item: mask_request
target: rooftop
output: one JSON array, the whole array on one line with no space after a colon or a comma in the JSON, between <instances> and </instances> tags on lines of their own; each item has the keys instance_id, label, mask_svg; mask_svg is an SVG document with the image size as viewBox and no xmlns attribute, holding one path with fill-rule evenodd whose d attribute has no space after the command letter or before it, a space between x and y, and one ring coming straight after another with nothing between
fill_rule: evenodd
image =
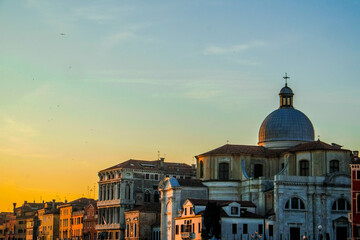
<instances>
[{"instance_id":1,"label":"rooftop","mask_svg":"<svg viewBox=\"0 0 360 240\"><path fill-rule=\"evenodd\" d=\"M205 153L204 153L197 156L209 155L213 155L234 154L243 154L257 156L272 157L276 157L280 155L283 151L279 150L269 149L266 148L261 146L251 145L237 145L227 144L220 147Z\"/></svg>"},{"instance_id":2,"label":"rooftop","mask_svg":"<svg viewBox=\"0 0 360 240\"><path fill-rule=\"evenodd\" d=\"M184 163L164 162L164 160L155 160L151 161L147 160L140 160L130 159L128 160L113 166L100 171L101 174L101 172L105 172L110 170L121 169L125 168L128 169L145 170L166 171L170 173L189 173L189 169L190 170L194 169L189 165Z\"/></svg>"}]
</instances>

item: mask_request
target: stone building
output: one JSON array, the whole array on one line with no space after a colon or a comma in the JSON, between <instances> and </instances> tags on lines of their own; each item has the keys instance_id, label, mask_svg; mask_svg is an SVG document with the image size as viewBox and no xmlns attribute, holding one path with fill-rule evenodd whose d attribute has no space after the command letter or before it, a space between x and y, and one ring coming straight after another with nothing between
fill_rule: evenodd
<instances>
[{"instance_id":1,"label":"stone building","mask_svg":"<svg viewBox=\"0 0 360 240\"><path fill-rule=\"evenodd\" d=\"M352 232L352 239L355 240L360 240L360 159L357 152L354 153L354 158L350 165L351 167L351 213L349 213L349 221L351 222Z\"/></svg>"},{"instance_id":2,"label":"stone building","mask_svg":"<svg viewBox=\"0 0 360 240\"><path fill-rule=\"evenodd\" d=\"M280 107L267 116L260 127L258 145L225 145L205 153L196 156L197 164L197 177L208 187L209 199L216 200L252 201L257 207L256 213L266 217L266 224L264 232L269 240L270 227L274 235L273 239L286 240L290 239L299 240L304 237L308 239L345 239L350 236L350 228L347 222L347 214L350 209L350 171L349 164L353 156L351 151L344 149L338 144L328 144L319 140L314 140L314 129L310 120L305 114L294 108L293 91L286 85L280 90Z\"/></svg>"},{"instance_id":3,"label":"stone building","mask_svg":"<svg viewBox=\"0 0 360 240\"><path fill-rule=\"evenodd\" d=\"M151 240L160 239L160 236L153 236L153 226L160 226L160 215L161 207L160 203L149 203L151 204L146 204L125 212L125 221L126 225L125 229L125 240Z\"/></svg>"},{"instance_id":4,"label":"stone building","mask_svg":"<svg viewBox=\"0 0 360 240\"><path fill-rule=\"evenodd\" d=\"M5 240L6 236L6 222L7 216L12 215L12 213L10 212L0 212L0 240Z\"/></svg>"},{"instance_id":5,"label":"stone building","mask_svg":"<svg viewBox=\"0 0 360 240\"><path fill-rule=\"evenodd\" d=\"M83 232L84 240L96 240L97 238L96 224L98 223L98 217L97 200L96 202L90 203L84 210L84 221L83 219L84 228Z\"/></svg>"},{"instance_id":6,"label":"stone building","mask_svg":"<svg viewBox=\"0 0 360 240\"><path fill-rule=\"evenodd\" d=\"M82 235L83 227L83 214L84 208L88 206L90 203L94 203L95 199L81 198L71 202L62 204L58 207L60 212L59 223L60 221L59 233L60 239L63 240L70 239L74 239L83 240L83 233Z\"/></svg>"},{"instance_id":7,"label":"stone building","mask_svg":"<svg viewBox=\"0 0 360 240\"><path fill-rule=\"evenodd\" d=\"M51 202L46 202L43 208L38 210L37 212L38 224L39 222L38 231L38 235L40 240L54 240L58 238L59 238L59 210L57 207L62 204L64 203L60 202L56 202L54 198ZM33 220L34 221L30 221L33 226L34 228L35 221ZM27 234L28 239L31 235L32 234ZM27 230L31 231L28 227L27 225Z\"/></svg>"},{"instance_id":8,"label":"stone building","mask_svg":"<svg viewBox=\"0 0 360 240\"><path fill-rule=\"evenodd\" d=\"M166 177L175 177L179 179L190 179L195 178L195 167L182 163L177 163L165 162L162 157L160 160L151 161L131 159L106 169L102 170L98 173L99 179L98 209L99 215L97 229L100 238L115 239L124 239L125 235L125 211L140 205L159 202L160 194L158 187L159 181Z\"/></svg>"},{"instance_id":9,"label":"stone building","mask_svg":"<svg viewBox=\"0 0 360 240\"><path fill-rule=\"evenodd\" d=\"M264 227L264 219L262 216L255 214L256 207L253 203L246 201L234 201L216 200L194 199L187 199L184 203L179 217L175 218L175 240L191 239L202 240L201 232L205 230L204 221L204 213L208 203L216 204L220 210L220 215L221 239L250 239L252 235L259 234L260 239L263 235Z\"/></svg>"},{"instance_id":10,"label":"stone building","mask_svg":"<svg viewBox=\"0 0 360 240\"><path fill-rule=\"evenodd\" d=\"M13 216L7 216L9 217L6 221L7 228L6 239L9 240L13 239L16 240L26 240L27 235L26 233L27 227L26 223L28 218L29 219L33 219L37 215L37 211L40 209L44 208L45 204L44 202L42 203L32 203L25 201L24 202L20 207L16 207L16 203L13 204L14 206Z\"/></svg>"},{"instance_id":11,"label":"stone building","mask_svg":"<svg viewBox=\"0 0 360 240\"><path fill-rule=\"evenodd\" d=\"M188 198L195 199L208 199L208 189L200 180L180 179L176 179L172 177L167 177L159 183L159 189L161 192L161 240L171 240L175 239L176 228L175 225L175 218L179 217L179 214L182 209L184 203Z\"/></svg>"}]
</instances>

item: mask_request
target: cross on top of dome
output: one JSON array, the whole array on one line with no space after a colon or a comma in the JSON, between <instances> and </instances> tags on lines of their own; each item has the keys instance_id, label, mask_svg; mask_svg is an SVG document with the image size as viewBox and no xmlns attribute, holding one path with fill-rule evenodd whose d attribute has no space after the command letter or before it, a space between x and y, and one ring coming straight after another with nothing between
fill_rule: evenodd
<instances>
[{"instance_id":1,"label":"cross on top of dome","mask_svg":"<svg viewBox=\"0 0 360 240\"><path fill-rule=\"evenodd\" d=\"M285 85L287 88L287 80L290 79L289 75L288 77L286 72L284 77L283 77L285 80Z\"/></svg>"}]
</instances>

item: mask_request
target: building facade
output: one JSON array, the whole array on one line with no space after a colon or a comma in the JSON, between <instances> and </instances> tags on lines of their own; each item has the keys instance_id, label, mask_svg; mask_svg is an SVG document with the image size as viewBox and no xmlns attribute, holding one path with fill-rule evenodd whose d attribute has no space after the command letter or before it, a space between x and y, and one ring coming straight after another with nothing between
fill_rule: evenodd
<instances>
[{"instance_id":1,"label":"building facade","mask_svg":"<svg viewBox=\"0 0 360 240\"><path fill-rule=\"evenodd\" d=\"M352 239L356 240L360 240L360 161L357 150L354 154L354 158L350 165L351 167L351 212L349 215L349 221L351 222L352 232Z\"/></svg>"},{"instance_id":2,"label":"building facade","mask_svg":"<svg viewBox=\"0 0 360 240\"><path fill-rule=\"evenodd\" d=\"M115 239L125 239L125 211L130 210L136 206L159 202L160 194L158 187L159 182L164 178L169 176L181 179L190 179L195 178L195 167L182 163L177 163L165 162L163 158L159 160L152 161L138 160L129 160L109 168L103 170L98 173L99 178L98 213L98 223L96 227L100 238Z\"/></svg>"},{"instance_id":3,"label":"building facade","mask_svg":"<svg viewBox=\"0 0 360 240\"><path fill-rule=\"evenodd\" d=\"M63 204L58 207L60 212L59 223L60 221L59 227L59 231L60 239L65 240L69 239L76 240L83 240L83 221L84 209L91 203L95 204L95 199L81 198L71 202Z\"/></svg>"},{"instance_id":4,"label":"building facade","mask_svg":"<svg viewBox=\"0 0 360 240\"><path fill-rule=\"evenodd\" d=\"M95 240L97 239L97 235L96 226L98 222L98 215L97 202L93 202L95 203L90 203L84 210L84 218L83 222L84 226L83 234L84 236L84 240Z\"/></svg>"},{"instance_id":5,"label":"building facade","mask_svg":"<svg viewBox=\"0 0 360 240\"><path fill-rule=\"evenodd\" d=\"M152 236L153 226L160 226L160 212L161 208L160 203L152 203L150 204L146 204L125 212L125 221L126 225L125 229L125 240L154 240L157 238L154 236Z\"/></svg>"},{"instance_id":6,"label":"building facade","mask_svg":"<svg viewBox=\"0 0 360 240\"><path fill-rule=\"evenodd\" d=\"M182 210L183 204L188 198L197 199L208 199L208 189L202 182L198 180L184 179L176 179L172 177L168 177L159 182L159 189L161 192L161 227L160 231L161 235L161 240L175 239L176 228L175 225L175 218L180 217L179 212Z\"/></svg>"},{"instance_id":7,"label":"building facade","mask_svg":"<svg viewBox=\"0 0 360 240\"><path fill-rule=\"evenodd\" d=\"M252 201L257 207L256 214L266 216L265 233L268 239L270 231L275 239L283 240L288 239L299 240L303 238L316 239L320 238L333 240L345 239L351 236L351 230L347 220L347 215L350 210L350 171L349 164L353 157L352 152L343 148L337 144L328 144L318 140L314 140L314 129L310 120L307 116L293 107L293 91L286 85L280 90L280 107L267 116L260 127L258 146L248 145L233 145L227 144L218 148L196 156L197 162L197 177L208 187L209 199L218 200ZM273 225L271 231L269 225Z\"/></svg>"},{"instance_id":8,"label":"building facade","mask_svg":"<svg viewBox=\"0 0 360 240\"><path fill-rule=\"evenodd\" d=\"M216 204L219 208L221 235L221 239L253 239L256 234L259 238L263 237L265 222L265 220L262 216L255 214L256 207L253 203L246 201L231 201L217 200L195 199L187 199L184 203L179 217L175 218L175 240L193 239L198 240L207 239L201 235L205 235L204 213L208 203Z\"/></svg>"}]
</instances>

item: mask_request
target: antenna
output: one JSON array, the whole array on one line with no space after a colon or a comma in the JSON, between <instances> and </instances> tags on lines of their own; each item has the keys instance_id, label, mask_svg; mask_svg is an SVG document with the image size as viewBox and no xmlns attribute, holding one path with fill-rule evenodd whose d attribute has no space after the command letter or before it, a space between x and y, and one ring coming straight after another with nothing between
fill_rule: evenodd
<instances>
[{"instance_id":1,"label":"antenna","mask_svg":"<svg viewBox=\"0 0 360 240\"><path fill-rule=\"evenodd\" d=\"M158 149L158 160L160 160L160 151Z\"/></svg>"}]
</instances>

